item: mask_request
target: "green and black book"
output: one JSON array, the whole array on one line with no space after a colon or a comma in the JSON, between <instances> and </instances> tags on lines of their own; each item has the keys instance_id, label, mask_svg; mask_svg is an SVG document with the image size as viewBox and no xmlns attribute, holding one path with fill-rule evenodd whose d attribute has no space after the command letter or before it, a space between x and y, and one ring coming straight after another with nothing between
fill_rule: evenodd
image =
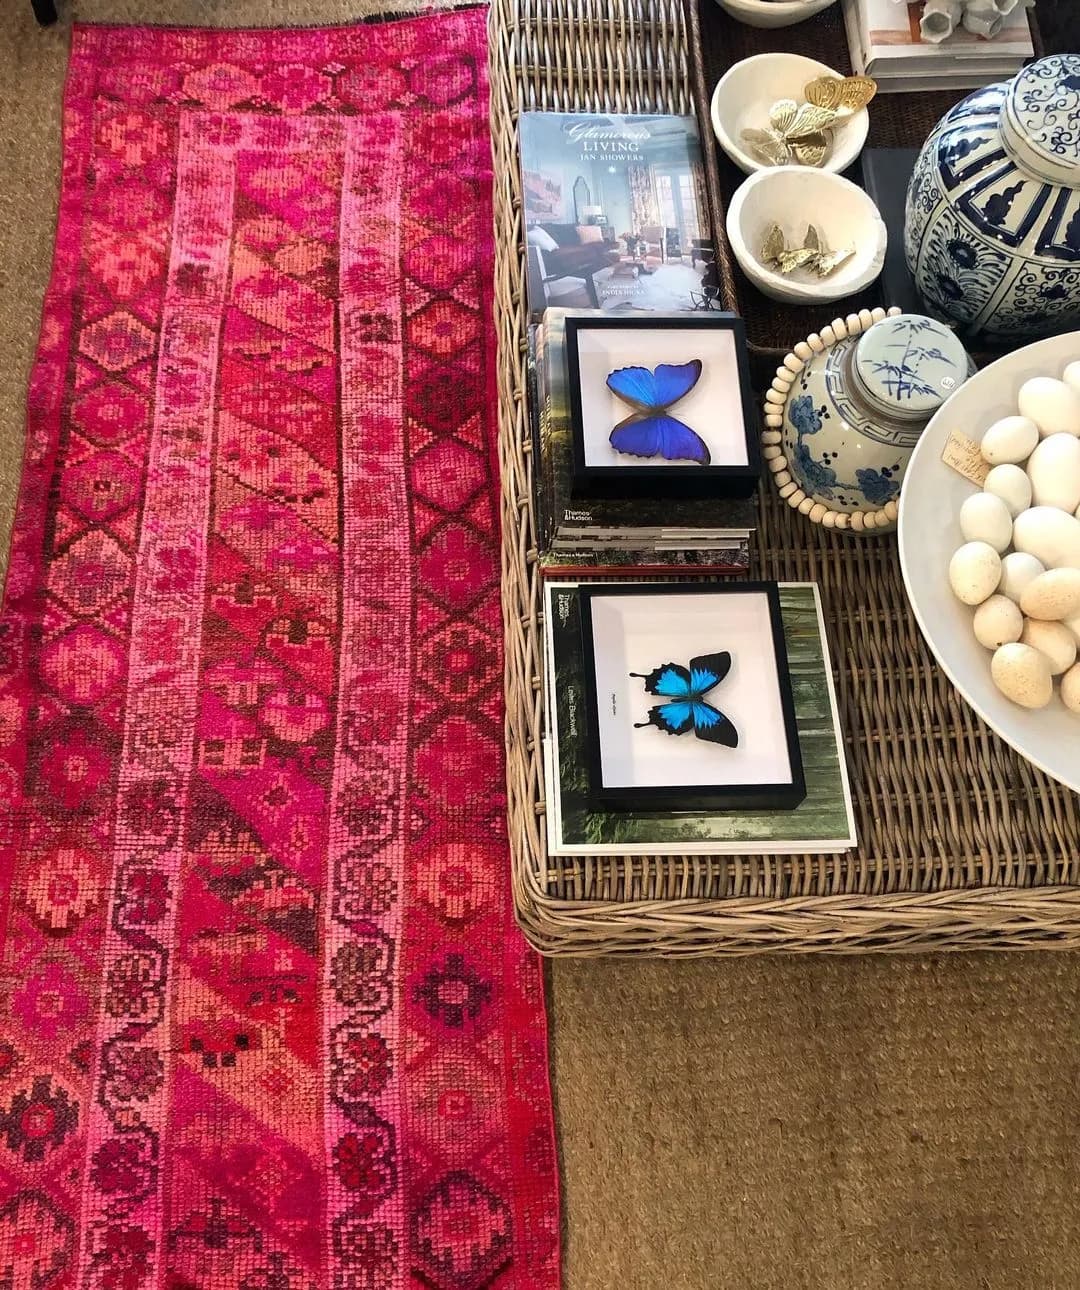
<instances>
[{"instance_id":1,"label":"green and black book","mask_svg":"<svg viewBox=\"0 0 1080 1290\"><path fill-rule=\"evenodd\" d=\"M548 845L551 854L813 854L841 852L856 845L855 825L819 599L816 584L779 584L779 596L806 787L806 797L796 808L715 813L603 811L589 808L585 710L585 664L578 583L549 582L545 589L547 721L546 760Z\"/></svg>"}]
</instances>

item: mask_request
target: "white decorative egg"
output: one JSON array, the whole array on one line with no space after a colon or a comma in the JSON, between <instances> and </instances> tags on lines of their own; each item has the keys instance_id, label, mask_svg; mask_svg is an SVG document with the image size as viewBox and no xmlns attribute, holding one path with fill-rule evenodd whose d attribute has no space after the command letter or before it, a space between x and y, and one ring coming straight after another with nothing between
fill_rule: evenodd
<instances>
[{"instance_id":1,"label":"white decorative egg","mask_svg":"<svg viewBox=\"0 0 1080 1290\"><path fill-rule=\"evenodd\" d=\"M1038 709L1048 705L1053 692L1053 682L1049 662L1041 652L1028 645L1018 642L1004 645L995 652L991 661L991 675L994 683L1005 697L1025 708Z\"/></svg>"},{"instance_id":2,"label":"white decorative egg","mask_svg":"<svg viewBox=\"0 0 1080 1290\"><path fill-rule=\"evenodd\" d=\"M1041 376L1029 379L1020 388L1018 399L1020 413L1035 422L1042 437L1062 432L1080 436L1080 394L1065 382L1052 377Z\"/></svg>"},{"instance_id":3,"label":"white decorative egg","mask_svg":"<svg viewBox=\"0 0 1080 1290\"><path fill-rule=\"evenodd\" d=\"M1020 607L1024 615L1030 618L1049 621L1061 621L1080 611L1080 570L1068 568L1058 568L1042 573L1027 585L1021 595Z\"/></svg>"},{"instance_id":4,"label":"white decorative egg","mask_svg":"<svg viewBox=\"0 0 1080 1290\"><path fill-rule=\"evenodd\" d=\"M995 650L1004 644L1019 641L1024 625L1024 618L1014 601L1003 595L996 594L991 596L976 608L973 621L974 632L977 640L987 649Z\"/></svg>"},{"instance_id":5,"label":"white decorative egg","mask_svg":"<svg viewBox=\"0 0 1080 1290\"><path fill-rule=\"evenodd\" d=\"M984 433L981 443L982 457L992 465L1007 463L1015 464L1025 462L1039 440L1039 429L1034 421L1024 416L1007 416L994 423Z\"/></svg>"},{"instance_id":6,"label":"white decorative egg","mask_svg":"<svg viewBox=\"0 0 1080 1290\"><path fill-rule=\"evenodd\" d=\"M1013 551L1003 557L1002 564L1002 572L998 590L1003 594L1018 604L1027 585L1045 571L1043 564L1036 558L1028 553Z\"/></svg>"},{"instance_id":7,"label":"white decorative egg","mask_svg":"<svg viewBox=\"0 0 1080 1290\"><path fill-rule=\"evenodd\" d=\"M1013 523L1013 544L1016 550L1034 555L1048 568L1066 567L1080 568L1080 520L1054 507L1036 506L1020 514Z\"/></svg>"},{"instance_id":8,"label":"white decorative egg","mask_svg":"<svg viewBox=\"0 0 1080 1290\"><path fill-rule=\"evenodd\" d=\"M1019 414L1000 418L984 432L980 453L990 465L982 492L966 497L957 516L964 542L950 560L948 574L953 594L973 608L972 629L978 643L992 652L991 675L994 685L1010 701L1028 709L1041 709L1052 701L1058 676L1065 709L1080 714L1080 361L1068 364L1060 380L1050 375L1027 380L1018 394Z\"/></svg>"},{"instance_id":9,"label":"white decorative egg","mask_svg":"<svg viewBox=\"0 0 1080 1290\"><path fill-rule=\"evenodd\" d=\"M995 466L990 470L984 482L984 490L1001 498L1013 519L1021 512L1031 506L1032 498L1032 486L1027 474L1021 466L1011 463L1004 463Z\"/></svg>"},{"instance_id":10,"label":"white decorative egg","mask_svg":"<svg viewBox=\"0 0 1080 1290\"><path fill-rule=\"evenodd\" d=\"M961 506L959 520L962 534L967 542L984 542L994 548L999 554L1007 549L1011 542L1013 521L1008 508L1003 500L992 493L982 492L968 497ZM1080 447L1079 439L1076 446Z\"/></svg>"},{"instance_id":11,"label":"white decorative egg","mask_svg":"<svg viewBox=\"0 0 1080 1290\"><path fill-rule=\"evenodd\" d=\"M1049 664L1051 675L1055 676L1060 675L1069 669L1076 662L1077 642L1071 631L1059 622L1050 622L1027 618L1020 638L1022 643L1035 649L1045 656Z\"/></svg>"},{"instance_id":12,"label":"white decorative egg","mask_svg":"<svg viewBox=\"0 0 1080 1290\"><path fill-rule=\"evenodd\" d=\"M1041 440L1028 459L1026 471L1031 484L1032 501L1038 506L1051 506L1072 513L1080 506L1080 438L1068 433L1055 433Z\"/></svg>"},{"instance_id":13,"label":"white decorative egg","mask_svg":"<svg viewBox=\"0 0 1080 1290\"><path fill-rule=\"evenodd\" d=\"M1001 571L1001 560L997 551L986 542L974 541L961 546L952 557L949 568L949 580L954 593L963 603L974 606L987 599L997 588Z\"/></svg>"},{"instance_id":14,"label":"white decorative egg","mask_svg":"<svg viewBox=\"0 0 1080 1290\"><path fill-rule=\"evenodd\" d=\"M1065 707L1071 712L1080 715L1080 664L1074 664L1061 678L1061 697Z\"/></svg>"}]
</instances>

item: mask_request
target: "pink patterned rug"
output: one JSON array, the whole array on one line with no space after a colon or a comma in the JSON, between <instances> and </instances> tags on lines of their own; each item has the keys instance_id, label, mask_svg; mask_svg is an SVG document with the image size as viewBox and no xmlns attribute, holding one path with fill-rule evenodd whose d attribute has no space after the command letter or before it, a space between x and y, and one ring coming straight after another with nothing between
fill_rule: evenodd
<instances>
[{"instance_id":1,"label":"pink patterned rug","mask_svg":"<svg viewBox=\"0 0 1080 1290\"><path fill-rule=\"evenodd\" d=\"M548 1290L558 1284L559 1225L541 974L511 921L504 814L490 179L483 12L342 29L244 32L86 27L76 30L67 92L61 225L30 398L28 446L0 636L0 792L6 921L0 1037L0 1287L25 1288L319 1290Z\"/></svg>"}]
</instances>

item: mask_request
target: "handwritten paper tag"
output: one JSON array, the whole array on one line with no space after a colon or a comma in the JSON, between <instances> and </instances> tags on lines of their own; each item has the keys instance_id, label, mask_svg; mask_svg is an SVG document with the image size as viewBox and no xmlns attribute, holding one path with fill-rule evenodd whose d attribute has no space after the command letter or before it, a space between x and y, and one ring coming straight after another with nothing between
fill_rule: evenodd
<instances>
[{"instance_id":1,"label":"handwritten paper tag","mask_svg":"<svg viewBox=\"0 0 1080 1290\"><path fill-rule=\"evenodd\" d=\"M942 461L971 482L981 488L984 484L991 467L983 458L978 444L960 431L953 430L950 434L942 454Z\"/></svg>"}]
</instances>

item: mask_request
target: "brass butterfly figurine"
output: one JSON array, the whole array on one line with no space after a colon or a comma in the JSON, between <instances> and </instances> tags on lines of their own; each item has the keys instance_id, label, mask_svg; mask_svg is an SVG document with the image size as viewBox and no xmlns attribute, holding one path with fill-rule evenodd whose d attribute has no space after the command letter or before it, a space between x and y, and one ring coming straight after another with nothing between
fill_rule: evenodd
<instances>
[{"instance_id":1,"label":"brass butterfly figurine","mask_svg":"<svg viewBox=\"0 0 1080 1290\"><path fill-rule=\"evenodd\" d=\"M770 108L769 129L744 129L741 136L753 152L771 165L798 164L817 167L822 165L828 154L831 143L831 129L868 105L877 92L876 82L865 76L839 77L823 76L812 81L803 89L807 102L800 105L793 99L779 100Z\"/></svg>"},{"instance_id":2,"label":"brass butterfly figurine","mask_svg":"<svg viewBox=\"0 0 1080 1290\"><path fill-rule=\"evenodd\" d=\"M828 276L854 255L854 248L848 248L838 251L831 251L819 229L812 224L808 226L806 237L802 246L789 248L780 225L773 224L764 243L761 256L762 262L786 275L800 268L806 268L822 278Z\"/></svg>"}]
</instances>

